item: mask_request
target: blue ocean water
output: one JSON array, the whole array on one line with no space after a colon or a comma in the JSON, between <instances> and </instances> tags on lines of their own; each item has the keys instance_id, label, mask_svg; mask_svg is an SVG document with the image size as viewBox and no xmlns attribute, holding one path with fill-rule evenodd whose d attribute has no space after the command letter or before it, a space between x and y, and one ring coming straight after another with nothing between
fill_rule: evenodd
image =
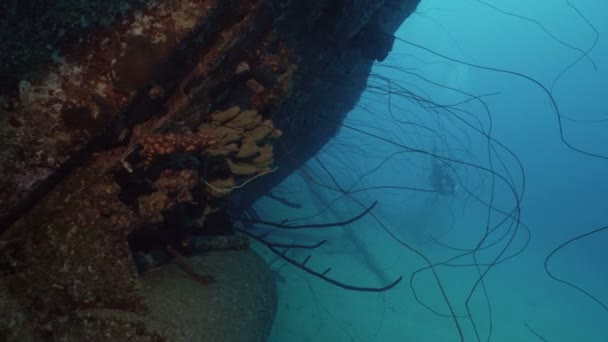
<instances>
[{"instance_id":1,"label":"blue ocean water","mask_svg":"<svg viewBox=\"0 0 608 342\"><path fill-rule=\"evenodd\" d=\"M360 102L345 120L339 134L309 163L272 191L301 205L292 209L269 197L256 202L256 211L267 220L296 224L344 222L374 208L348 225L272 232L273 239L296 244L326 243L316 248L288 248L284 255L304 267L295 267L263 246L257 246L276 274L279 293L278 313L270 341L564 341L608 341L608 271L607 264L608 231L599 230L590 235L582 236L608 224L608 157L608 44L601 35L608 29L608 2L595 0L531 1L422 0L418 9L397 32L394 47L387 60L376 64ZM319 275L351 286L379 288L403 279L389 291L356 291L319 279Z\"/></svg>"}]
</instances>

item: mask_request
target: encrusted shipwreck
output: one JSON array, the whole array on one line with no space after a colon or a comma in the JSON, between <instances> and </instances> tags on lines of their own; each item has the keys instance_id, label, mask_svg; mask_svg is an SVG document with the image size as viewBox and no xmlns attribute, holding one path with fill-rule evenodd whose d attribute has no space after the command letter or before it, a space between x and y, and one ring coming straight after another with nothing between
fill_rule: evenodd
<instances>
[{"instance_id":1,"label":"encrusted shipwreck","mask_svg":"<svg viewBox=\"0 0 608 342\"><path fill-rule=\"evenodd\" d=\"M392 45L392 33L416 7L417 0L244 0L202 1L188 0L6 1L1 3L0 31L9 38L0 41L1 66L0 109L0 340L146 340L210 340L215 341L264 340L272 322L274 297L273 280L256 254L240 249L247 244L237 236L208 249L238 249L200 255L196 237L233 235L228 208L242 211L314 154L336 132L344 115L357 102L373 62L385 58ZM222 293L239 293L239 279L249 281L248 295L258 299L224 316L216 310ZM257 321L239 322L238 312L264 307ZM183 291L202 300L184 308ZM168 259L178 261L148 273ZM207 322L193 321L194 317L210 317ZM236 335L236 331L251 331L249 336ZM229 328L241 324L243 329Z\"/></svg>"}]
</instances>

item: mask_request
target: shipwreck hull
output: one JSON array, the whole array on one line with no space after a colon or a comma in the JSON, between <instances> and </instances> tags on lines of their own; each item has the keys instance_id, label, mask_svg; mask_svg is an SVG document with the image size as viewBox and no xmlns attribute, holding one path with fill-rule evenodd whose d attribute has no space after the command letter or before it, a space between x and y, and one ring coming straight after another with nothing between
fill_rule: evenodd
<instances>
[{"instance_id":1,"label":"shipwreck hull","mask_svg":"<svg viewBox=\"0 0 608 342\"><path fill-rule=\"evenodd\" d=\"M84 9L81 1L8 1L3 4L3 33L13 37L2 41L3 61L0 86L0 235L2 286L0 299L15 309L0 321L0 338L93 338L104 335L121 339L162 340L172 336L171 331L159 331L146 311L149 306L133 259L135 252L146 253L158 247L184 254L193 235L230 235L231 228L225 212L241 213L318 152L338 131L342 120L360 98L374 61L385 59L393 44L392 34L415 9L418 0L236 1L93 1ZM266 312L274 312L272 293L263 301ZM260 270L260 283L267 284L269 276ZM196 281L207 279L187 270ZM126 324L133 328L120 330L115 327ZM272 292L270 284L263 291Z\"/></svg>"}]
</instances>

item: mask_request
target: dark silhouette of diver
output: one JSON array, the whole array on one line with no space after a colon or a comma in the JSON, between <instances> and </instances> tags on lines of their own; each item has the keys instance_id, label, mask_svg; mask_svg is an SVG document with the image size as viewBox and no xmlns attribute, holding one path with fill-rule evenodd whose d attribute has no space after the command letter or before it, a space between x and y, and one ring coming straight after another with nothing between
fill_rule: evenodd
<instances>
[{"instance_id":1,"label":"dark silhouette of diver","mask_svg":"<svg viewBox=\"0 0 608 342\"><path fill-rule=\"evenodd\" d=\"M457 187L455 182L452 176L447 172L444 164L437 160L433 158L431 168L431 174L429 178L431 185L440 195L453 195L455 192Z\"/></svg>"}]
</instances>

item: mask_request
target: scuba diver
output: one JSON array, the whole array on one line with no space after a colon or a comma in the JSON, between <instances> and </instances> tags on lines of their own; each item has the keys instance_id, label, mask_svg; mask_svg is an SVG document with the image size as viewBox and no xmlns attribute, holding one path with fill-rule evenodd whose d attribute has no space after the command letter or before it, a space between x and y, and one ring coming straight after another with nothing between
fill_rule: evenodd
<instances>
[{"instance_id":1,"label":"scuba diver","mask_svg":"<svg viewBox=\"0 0 608 342\"><path fill-rule=\"evenodd\" d=\"M456 192L457 186L452 176L446 171L445 164L441 162L436 159L432 159L431 174L429 178L431 185L440 195L452 195Z\"/></svg>"}]
</instances>

